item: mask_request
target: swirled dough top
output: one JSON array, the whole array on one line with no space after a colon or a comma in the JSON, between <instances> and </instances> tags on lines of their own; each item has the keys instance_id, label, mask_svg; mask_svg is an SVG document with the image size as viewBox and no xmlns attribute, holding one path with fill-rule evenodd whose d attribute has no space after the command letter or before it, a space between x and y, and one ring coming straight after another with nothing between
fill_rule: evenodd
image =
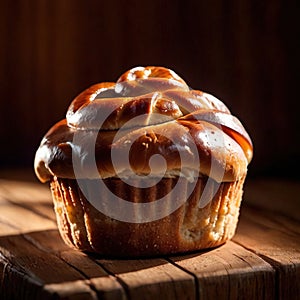
<instances>
[{"instance_id":1,"label":"swirled dough top","mask_svg":"<svg viewBox=\"0 0 300 300\"><path fill-rule=\"evenodd\" d=\"M36 153L35 162L35 171L40 181L45 182L53 176L65 178L77 178L79 173L82 178L97 178L141 176L147 174L154 176L186 176L191 179L202 175L209 176L218 181L235 181L247 172L247 166L252 157L252 144L251 139L238 119L234 117L222 102L210 94L189 88L185 82L174 71L161 67L136 67L123 74L116 83L108 82L96 84L85 90L74 99L67 112L66 118L53 126L44 137ZM158 155L163 159L164 163L159 159L153 160ZM74 173L74 163L78 171Z\"/></svg>"}]
</instances>

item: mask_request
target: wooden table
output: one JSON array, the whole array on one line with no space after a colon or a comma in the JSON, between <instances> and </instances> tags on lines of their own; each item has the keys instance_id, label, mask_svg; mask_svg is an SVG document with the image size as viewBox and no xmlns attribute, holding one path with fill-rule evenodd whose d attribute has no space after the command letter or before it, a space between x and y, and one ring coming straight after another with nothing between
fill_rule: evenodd
<instances>
[{"instance_id":1,"label":"wooden table","mask_svg":"<svg viewBox=\"0 0 300 300\"><path fill-rule=\"evenodd\" d=\"M155 299L159 297L165 299L300 299L300 186L295 182L283 180L248 180L237 232L233 240L222 246L212 250L184 255L144 259L119 260L90 256L70 248L63 243L58 233L50 193L48 187L23 176L18 179L13 172L2 174L0 182L0 203L1 207L0 222L0 299Z\"/></svg>"}]
</instances>

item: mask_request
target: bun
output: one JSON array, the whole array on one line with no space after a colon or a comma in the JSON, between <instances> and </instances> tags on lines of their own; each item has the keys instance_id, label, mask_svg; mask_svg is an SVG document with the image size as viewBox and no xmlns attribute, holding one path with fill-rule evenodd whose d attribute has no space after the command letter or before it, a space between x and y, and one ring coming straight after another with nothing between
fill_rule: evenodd
<instances>
[{"instance_id":1,"label":"bun","mask_svg":"<svg viewBox=\"0 0 300 300\"><path fill-rule=\"evenodd\" d=\"M213 178L219 181L233 181L239 179L245 174L248 164L252 157L252 145L251 140L244 128L237 118L231 115L226 106L216 98L206 93L189 89L182 79L172 71L161 67L139 67L128 71L120 77L117 83L102 83L93 85L76 97L68 109L66 119L56 124L45 136L37 153L35 163L37 175L42 182L49 180L53 175L63 178L75 178L71 159L73 135L79 130L97 134L97 139L95 152L97 161L99 160L98 169L103 178L116 176L121 171L115 169L111 161L110 152L113 143L114 150L129 151L123 147L130 148L130 153L134 157L143 150L144 157L140 164L135 160L131 166L136 174L149 173L149 165L145 163L155 154L161 155L167 162L168 170L177 170L181 168L181 162L173 145L175 144L189 157L190 165L186 166L198 173L209 175L210 171L209 165L213 158L225 171L223 178ZM194 153L190 153L190 145L196 144L201 162L201 166L195 165ZM122 129L122 137L114 142L115 131ZM91 174L89 168L86 175L90 178L97 178L99 174ZM84 158L83 152L86 150L82 144L81 154ZM211 143L216 140L222 143ZM169 139L164 135L167 131ZM118 168L123 169L122 163ZM217 140L211 136L217 136ZM175 156L179 158L174 160Z\"/></svg>"},{"instance_id":2,"label":"bun","mask_svg":"<svg viewBox=\"0 0 300 300\"><path fill-rule=\"evenodd\" d=\"M104 242L102 237L111 238L106 234L117 224L113 238L126 245L126 239L122 240L121 233L128 229L130 234L138 232L132 243L125 246L124 254L130 250L133 255L148 255L179 252L214 246L223 242L232 236L236 225L243 184L247 173L247 167L252 158L252 141L240 122L220 100L207 93L191 89L174 71L161 67L136 67L123 74L115 83L109 82L96 84L87 89L75 98L68 109L66 118L53 126L44 137L35 157L35 170L38 177L42 182L50 181L57 214L59 227L65 240L80 249L102 253L114 253L118 255L118 243ZM93 207L77 185L76 180L81 179L96 181L100 178L120 197L130 202L152 202L161 198L158 194L159 190L171 191L179 178L184 177L187 186L192 182L196 182L195 187L191 194L180 196L187 201L178 210L170 215L155 221L141 224L113 220ZM222 228L223 234L217 240L211 239L210 234L215 229L204 225L213 209L224 209L224 204L230 212L225 212L222 218L227 220ZM213 195L209 205L200 209L196 207L208 179L212 179L219 188ZM191 230L197 232L195 239L187 244L179 241L184 225L188 223L193 224ZM122 182L126 179L138 180L147 177L147 189L137 189ZM69 210L73 211L74 207L70 208L70 202L81 202L81 212L71 222ZM166 238L165 230L169 231L171 239L167 248L162 245L167 241L158 242L158 236ZM150 181L156 178L163 178L155 184L155 194L148 186ZM72 233L70 223L80 227L80 235ZM146 251L142 231L149 237ZM79 172L74 169L74 163L81 166ZM99 195L99 202L107 196ZM88 215L89 225L83 220ZM217 226L214 220L209 226ZM229 218L234 220L229 227ZM95 163L96 167L91 167L91 161ZM94 159L89 161L92 152ZM161 159L152 160L153 156ZM127 193L123 192L126 185ZM124 154L129 157L124 160ZM143 193L143 198L137 197Z\"/></svg>"}]
</instances>

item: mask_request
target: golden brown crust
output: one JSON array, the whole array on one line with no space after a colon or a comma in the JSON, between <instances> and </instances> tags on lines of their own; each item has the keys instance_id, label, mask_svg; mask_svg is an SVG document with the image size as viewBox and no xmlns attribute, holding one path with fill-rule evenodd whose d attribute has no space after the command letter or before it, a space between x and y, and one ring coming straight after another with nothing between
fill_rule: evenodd
<instances>
[{"instance_id":1,"label":"golden brown crust","mask_svg":"<svg viewBox=\"0 0 300 300\"><path fill-rule=\"evenodd\" d=\"M181 155L188 158L184 168L193 171L197 177L199 173L212 177L218 181L236 181L247 173L247 166L252 157L252 145L251 140L240 122L233 116L222 102L209 94L189 89L185 82L174 72L163 67L138 67L125 72L115 83L103 83L94 85L75 98L68 110L66 119L53 126L45 136L36 154L35 163L35 170L37 175L42 182L49 180L54 176L65 178L75 178L72 159L78 159L83 166L82 159L88 156L86 146L91 139L95 144L95 155L98 172L91 172L89 164L81 175L87 174L87 178L97 178L100 173L103 178L111 177L122 174L129 168L120 162L117 167L112 161L111 149L115 149L117 156L128 152L134 159L129 158L133 171L138 174L146 174L150 172L149 159L156 154L161 156L167 161L167 170L161 169L157 166L156 175L165 172L178 171L183 167ZM80 144L74 142L75 135ZM212 163L215 168L212 173Z\"/></svg>"},{"instance_id":2,"label":"golden brown crust","mask_svg":"<svg viewBox=\"0 0 300 300\"><path fill-rule=\"evenodd\" d=\"M185 81L180 77L173 71L169 69L164 67L152 66L148 66L146 67L136 67L129 70L120 76L118 80L117 79L117 83L125 81L135 81L138 79L159 78L163 78L177 81L185 85L186 85Z\"/></svg>"},{"instance_id":3,"label":"golden brown crust","mask_svg":"<svg viewBox=\"0 0 300 300\"><path fill-rule=\"evenodd\" d=\"M223 244L234 235L239 213L239 208L242 195L242 189L245 177L236 182L215 184L218 189L216 194L210 202L202 209L199 205L200 196L207 183L207 178L198 178L195 189L184 204L171 214L159 220L147 223L127 223L112 219L98 211L86 199L77 185L76 180L54 178L51 183L52 191L60 232L64 240L69 244L80 250L118 257L132 257L158 255L184 252L213 247ZM167 194L174 186L177 179L165 179L142 194L136 188L128 187L119 179L106 180L109 189L120 197L128 201L137 202L145 201L150 202L162 197L162 193ZM186 187L182 186L180 197L186 197L185 191ZM103 194L99 196L99 201L107 195ZM149 214L156 213L155 208ZM186 180L182 185L189 184Z\"/></svg>"}]
</instances>

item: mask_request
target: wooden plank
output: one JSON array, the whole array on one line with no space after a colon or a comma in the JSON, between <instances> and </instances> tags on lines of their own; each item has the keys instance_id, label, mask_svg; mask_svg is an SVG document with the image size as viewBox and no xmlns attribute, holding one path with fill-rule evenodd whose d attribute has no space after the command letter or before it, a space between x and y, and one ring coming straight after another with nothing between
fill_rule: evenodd
<instances>
[{"instance_id":1,"label":"wooden plank","mask_svg":"<svg viewBox=\"0 0 300 300\"><path fill-rule=\"evenodd\" d=\"M283 214L300 221L300 213L299 215L300 207L300 186L299 181L294 180L267 178L262 178L258 179L252 180L247 180L245 187L244 199L244 203L253 205L257 207L262 207L267 210L277 213Z\"/></svg>"},{"instance_id":2,"label":"wooden plank","mask_svg":"<svg viewBox=\"0 0 300 300\"><path fill-rule=\"evenodd\" d=\"M38 249L30 242L23 233L34 231L39 232L44 232L48 229L52 229L57 230L55 222L46 219L25 208L1 201L1 215L0 234L1 232L0 242L1 280L1 285L0 289L1 293L5 299L40 299L41 296L46 299L51 298L51 293L54 298L54 290L49 289L48 293L43 287L45 283L56 284L63 278L77 282L73 285L77 290L72 289L72 293L86 296L91 294L89 287L83 282L78 281L78 277L82 280L81 275L60 260L52 256L47 255ZM57 288L55 294L59 294L62 292ZM61 295L66 295L66 291L64 288Z\"/></svg>"},{"instance_id":3,"label":"wooden plank","mask_svg":"<svg viewBox=\"0 0 300 300\"><path fill-rule=\"evenodd\" d=\"M7 299L13 296L17 299L51 299L57 295L61 298L70 297L84 297L84 299L96 299L96 296L101 296L101 299L126 299L123 289L119 282L91 259L83 253L72 249L65 245L61 239L57 230L36 232L23 235L6 236L0 238L0 260L2 267L3 265L0 292L6 291ZM19 290L14 290L17 285ZM25 293L29 294L24 298Z\"/></svg>"},{"instance_id":4,"label":"wooden plank","mask_svg":"<svg viewBox=\"0 0 300 300\"><path fill-rule=\"evenodd\" d=\"M237 233L233 241L215 249L191 254L164 258L137 259L123 260L102 258L95 256L89 256L71 248L64 243L58 233L49 190L47 186L32 182L0 180L0 290L5 298L32 299L76 298L93 299L152 299L159 296L165 299L220 299L224 298L237 299L297 299L296 293L300 294L300 243L299 239L300 227L296 211L299 203L291 197L297 190L293 184L283 191L290 196L285 202L286 206L282 205L283 197L278 187L276 193L264 191L264 188L273 186L271 182L258 183L258 194L254 193L255 185L251 185L251 190L246 191ZM271 205L275 198L275 206Z\"/></svg>"},{"instance_id":5,"label":"wooden plank","mask_svg":"<svg viewBox=\"0 0 300 300\"><path fill-rule=\"evenodd\" d=\"M51 202L51 195L50 190L48 184L43 184L36 182L19 181L9 180L0 179L1 194L4 198L8 198L8 199L17 201L21 203L30 201L34 202L43 203L47 203Z\"/></svg>"},{"instance_id":6,"label":"wooden plank","mask_svg":"<svg viewBox=\"0 0 300 300\"><path fill-rule=\"evenodd\" d=\"M165 299L197 299L196 296L195 282L193 276L177 267L169 263L166 259L158 258L152 258L150 259L117 260L101 259L97 260L99 264L105 268L110 273L115 274L123 284L126 290L127 295L129 299L154 299L158 298Z\"/></svg>"},{"instance_id":7,"label":"wooden plank","mask_svg":"<svg viewBox=\"0 0 300 300\"><path fill-rule=\"evenodd\" d=\"M93 289L101 299L126 299L124 289L115 277L107 273L93 258L93 256L89 256L82 252L71 248L65 244L59 235L58 231L51 230L53 231L37 232L26 234L26 237L39 248L56 255L69 265L78 270L89 280L89 283Z\"/></svg>"},{"instance_id":8,"label":"wooden plank","mask_svg":"<svg viewBox=\"0 0 300 300\"><path fill-rule=\"evenodd\" d=\"M239 246L232 242L227 242L226 244L218 248L202 252L201 254L192 254L185 256L171 257L170 259L173 263L194 274L197 278L197 283L200 299L273 299L275 295L275 273L273 268L261 258Z\"/></svg>"},{"instance_id":9,"label":"wooden plank","mask_svg":"<svg viewBox=\"0 0 300 300\"><path fill-rule=\"evenodd\" d=\"M0 235L7 235L6 227L10 225L10 232L15 228L15 233L22 233L39 230L57 229L57 225L54 221L44 218L29 210L22 207L9 205L1 205L0 224ZM4 224L5 227L2 227L1 224Z\"/></svg>"},{"instance_id":10,"label":"wooden plank","mask_svg":"<svg viewBox=\"0 0 300 300\"><path fill-rule=\"evenodd\" d=\"M51 220L56 221L53 208L53 204L50 191L48 186L37 183L17 181L0 180L0 204L10 204L11 207L18 206L23 207L42 216L43 217Z\"/></svg>"},{"instance_id":11,"label":"wooden plank","mask_svg":"<svg viewBox=\"0 0 300 300\"><path fill-rule=\"evenodd\" d=\"M5 291L6 297L11 297L15 299L24 299L24 294L29 299L41 299L42 296L50 299L56 295L66 296L66 292L76 295L83 295L88 299L96 299L94 292L85 281L86 278L76 270L65 263L60 259L54 255L50 254L46 255L46 253L35 247L22 235L0 237L0 250L2 263L6 262L1 273L1 285L0 289L3 294ZM66 283L71 282L75 284L73 290L60 289L52 290L46 286L56 284L58 287L62 282ZM46 288L42 288L45 284Z\"/></svg>"},{"instance_id":12,"label":"wooden plank","mask_svg":"<svg viewBox=\"0 0 300 300\"><path fill-rule=\"evenodd\" d=\"M63 242L57 230L56 222L32 209L44 197L45 189L41 192L32 191L31 187L9 183L1 181L0 190L0 204L1 210L0 223L0 256L1 280L0 291L5 299L35 299L70 298L98 299L125 299L125 293L119 282L90 258L81 252L72 249ZM21 195L26 191L24 199ZM49 204L49 198L44 202ZM6 190L9 186L11 189Z\"/></svg>"},{"instance_id":13,"label":"wooden plank","mask_svg":"<svg viewBox=\"0 0 300 300\"><path fill-rule=\"evenodd\" d=\"M300 299L300 240L299 236L300 230L300 222L281 214L276 214L272 211L257 209L256 207L244 206L241 213L241 219L234 241L258 255L271 264L276 269L277 287L277 292L279 299Z\"/></svg>"}]
</instances>

